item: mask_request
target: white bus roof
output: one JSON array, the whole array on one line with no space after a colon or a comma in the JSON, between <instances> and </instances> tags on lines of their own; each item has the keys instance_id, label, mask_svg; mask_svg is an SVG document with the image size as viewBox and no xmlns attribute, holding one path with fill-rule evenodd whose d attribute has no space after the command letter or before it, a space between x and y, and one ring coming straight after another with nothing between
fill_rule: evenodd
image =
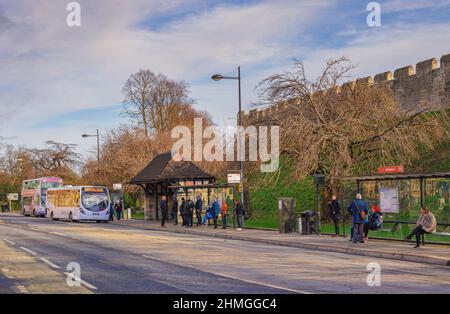
<instances>
[{"instance_id":1,"label":"white bus roof","mask_svg":"<svg viewBox=\"0 0 450 314\"><path fill-rule=\"evenodd\" d=\"M61 179L62 180L60 177L52 176L48 176L46 177L42 177L31 179L22 180L24 181L22 182L31 181L40 180L44 179L53 178Z\"/></svg>"},{"instance_id":2,"label":"white bus roof","mask_svg":"<svg viewBox=\"0 0 450 314\"><path fill-rule=\"evenodd\" d=\"M109 191L107 187L103 186L72 186L68 185L70 186L65 186L53 188L50 188L46 191L61 190L81 190L83 188L98 188L107 189Z\"/></svg>"}]
</instances>

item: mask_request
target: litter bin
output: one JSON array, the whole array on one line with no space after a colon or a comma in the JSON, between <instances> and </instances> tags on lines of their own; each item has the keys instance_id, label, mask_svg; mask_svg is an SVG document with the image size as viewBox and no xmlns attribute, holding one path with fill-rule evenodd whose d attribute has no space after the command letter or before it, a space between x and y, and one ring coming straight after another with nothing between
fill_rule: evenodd
<instances>
[{"instance_id":1,"label":"litter bin","mask_svg":"<svg viewBox=\"0 0 450 314\"><path fill-rule=\"evenodd\" d=\"M308 235L316 233L316 225L317 213L314 211L306 211L301 214L302 234L304 235Z\"/></svg>"}]
</instances>

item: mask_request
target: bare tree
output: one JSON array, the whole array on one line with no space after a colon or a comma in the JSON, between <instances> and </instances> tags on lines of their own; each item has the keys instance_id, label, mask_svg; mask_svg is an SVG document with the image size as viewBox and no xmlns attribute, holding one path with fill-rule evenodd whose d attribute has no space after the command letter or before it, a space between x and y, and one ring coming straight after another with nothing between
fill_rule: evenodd
<instances>
[{"instance_id":1,"label":"bare tree","mask_svg":"<svg viewBox=\"0 0 450 314\"><path fill-rule=\"evenodd\" d=\"M75 151L76 144L70 144L60 143L52 141L46 141L46 147L42 149L30 149L29 151L32 160L37 168L42 172L57 171L63 169L73 169L81 165L80 160L80 155Z\"/></svg>"},{"instance_id":2,"label":"bare tree","mask_svg":"<svg viewBox=\"0 0 450 314\"><path fill-rule=\"evenodd\" d=\"M441 139L448 138L448 117L445 113L432 111L432 106L417 106L408 111L403 111L389 90L381 86L365 84L345 84L341 87L342 82L348 78L349 73L354 67L348 59L329 60L318 78L314 80L307 79L302 61L296 61L293 70L282 74L276 74L262 81L258 87L263 105L281 108L272 118L280 125L282 139L281 148L284 153L292 157L296 164L296 174L299 178L319 170L331 176L345 175L363 172L384 164L399 163L410 165L414 159L418 157L417 148L419 144L431 149Z\"/></svg>"},{"instance_id":3,"label":"bare tree","mask_svg":"<svg viewBox=\"0 0 450 314\"><path fill-rule=\"evenodd\" d=\"M174 124L180 114L180 109L187 105L190 105L194 102L189 97L188 86L186 82L170 80L163 74L155 74L148 70L142 70L131 75L125 84L122 91L125 97L124 104L124 112L134 121L136 121L138 125L143 127L145 136L149 137L151 130L154 134L168 131Z\"/></svg>"}]
</instances>

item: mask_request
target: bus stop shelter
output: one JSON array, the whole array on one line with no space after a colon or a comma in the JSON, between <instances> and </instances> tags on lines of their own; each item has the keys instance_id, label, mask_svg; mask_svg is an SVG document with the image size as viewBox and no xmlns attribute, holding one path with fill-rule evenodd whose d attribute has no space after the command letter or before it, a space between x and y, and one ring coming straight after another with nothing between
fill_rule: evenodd
<instances>
[{"instance_id":1,"label":"bus stop shelter","mask_svg":"<svg viewBox=\"0 0 450 314\"><path fill-rule=\"evenodd\" d=\"M213 184L215 181L215 177L201 169L191 161L176 161L172 159L171 152L166 152L155 156L153 160L128 183L140 186L144 191L144 210L145 220L159 219L159 208L158 204L160 197L164 195L168 198L168 204L170 209L173 196L176 192L171 186L197 186Z\"/></svg>"},{"instance_id":2,"label":"bus stop shelter","mask_svg":"<svg viewBox=\"0 0 450 314\"><path fill-rule=\"evenodd\" d=\"M414 225L420 213L420 208L424 206L428 207L436 217L438 224L438 234L443 235L449 235L450 219L450 171L443 172L421 173L406 173L343 177L338 177L334 178L339 187L339 195L344 204L349 204L355 197L355 192L360 192L371 208L375 204L379 206L384 215L386 224L392 224L392 230L401 230L401 236L405 236L409 229L408 225Z\"/></svg>"}]
</instances>

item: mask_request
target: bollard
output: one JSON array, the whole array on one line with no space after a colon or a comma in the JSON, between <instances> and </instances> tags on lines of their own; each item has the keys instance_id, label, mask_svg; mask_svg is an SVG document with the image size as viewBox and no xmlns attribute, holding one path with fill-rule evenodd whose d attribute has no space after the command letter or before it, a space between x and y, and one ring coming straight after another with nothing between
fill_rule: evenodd
<instances>
[{"instance_id":1,"label":"bollard","mask_svg":"<svg viewBox=\"0 0 450 314\"><path fill-rule=\"evenodd\" d=\"M127 210L128 216L127 214L128 218L126 219L131 219L131 208L128 208Z\"/></svg>"}]
</instances>

